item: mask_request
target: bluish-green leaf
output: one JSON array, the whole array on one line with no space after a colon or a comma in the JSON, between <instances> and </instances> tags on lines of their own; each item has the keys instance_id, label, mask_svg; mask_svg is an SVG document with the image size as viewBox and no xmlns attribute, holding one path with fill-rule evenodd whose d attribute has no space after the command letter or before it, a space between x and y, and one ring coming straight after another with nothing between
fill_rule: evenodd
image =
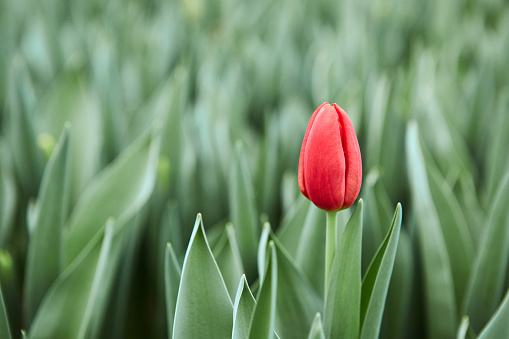
<instances>
[{"instance_id":1,"label":"bluish-green leaf","mask_svg":"<svg viewBox=\"0 0 509 339\"><path fill-rule=\"evenodd\" d=\"M273 233L271 233L271 239L275 245L278 261L278 266L277 273L278 279L275 328L276 332L284 338L305 338L306 335L315 314L323 310L323 303L321 298L313 288L307 278L295 262L279 242ZM323 269L318 271L323 275Z\"/></svg>"},{"instance_id":2,"label":"bluish-green leaf","mask_svg":"<svg viewBox=\"0 0 509 339\"><path fill-rule=\"evenodd\" d=\"M305 224L306 216L311 205L311 203L304 195L300 195L294 202L287 213L284 217L277 231L277 237L291 256L295 258L297 254L298 246L300 237Z\"/></svg>"},{"instance_id":3,"label":"bluish-green leaf","mask_svg":"<svg viewBox=\"0 0 509 339\"><path fill-rule=\"evenodd\" d=\"M12 338L10 328L7 311L4 301L1 285L0 287L0 337L3 338L10 339Z\"/></svg>"},{"instance_id":4,"label":"bluish-green leaf","mask_svg":"<svg viewBox=\"0 0 509 339\"><path fill-rule=\"evenodd\" d=\"M249 336L250 324L255 307L256 303L255 299L250 290L246 280L245 275L242 275L238 288L235 300L233 315L233 322L232 339L244 339Z\"/></svg>"},{"instance_id":5,"label":"bluish-green leaf","mask_svg":"<svg viewBox=\"0 0 509 339\"><path fill-rule=\"evenodd\" d=\"M509 315L509 290L508 290L501 304L482 331L479 336L479 339L490 339L509 338L509 321L508 323Z\"/></svg>"},{"instance_id":6,"label":"bluish-green leaf","mask_svg":"<svg viewBox=\"0 0 509 339\"><path fill-rule=\"evenodd\" d=\"M221 238L214 248L213 253L224 280L230 296L233 300L236 294L239 280L244 273L244 270L238 245L235 236L235 231L231 224L227 224L224 232Z\"/></svg>"},{"instance_id":7,"label":"bluish-green leaf","mask_svg":"<svg viewBox=\"0 0 509 339\"><path fill-rule=\"evenodd\" d=\"M246 154L240 142L236 147L230 171L229 194L229 207L230 215L235 231L245 270L248 277L252 277L256 271L257 242L259 233L258 216L254 193L253 183L249 169Z\"/></svg>"},{"instance_id":8,"label":"bluish-green leaf","mask_svg":"<svg viewBox=\"0 0 509 339\"><path fill-rule=\"evenodd\" d=\"M175 312L173 332L173 338L191 339L207 337L213 339L223 339L231 336L233 320L233 306L219 269L208 244L203 227L201 215L198 214L184 261Z\"/></svg>"},{"instance_id":9,"label":"bluish-green leaf","mask_svg":"<svg viewBox=\"0 0 509 339\"><path fill-rule=\"evenodd\" d=\"M29 330L30 339L45 338L53 338L57 339L76 338L86 335L89 329L90 317L95 309L94 303L98 301L96 297L99 289L106 286L99 286L99 281L104 284L105 266L108 259L112 238L113 227L106 227L106 235L99 231L74 260L59 276L47 293L41 304ZM71 313L69 310L69 305L73 305Z\"/></svg>"},{"instance_id":10,"label":"bluish-green leaf","mask_svg":"<svg viewBox=\"0 0 509 339\"><path fill-rule=\"evenodd\" d=\"M362 284L360 327L361 329L361 338L378 338L389 285L391 278L398 246L402 217L402 211L401 204L398 204L390 229L384 241L377 252L370 265L364 277Z\"/></svg>"},{"instance_id":11,"label":"bluish-green leaf","mask_svg":"<svg viewBox=\"0 0 509 339\"><path fill-rule=\"evenodd\" d=\"M98 232L101 227L109 217L113 217L119 226L124 225L126 221L133 217L145 203L151 194L155 180L158 151L159 144L158 139L154 139L151 134L144 134L123 151L114 162L97 175L87 187L81 196L69 218L68 224L64 225L63 242L63 268L67 267L86 245Z\"/></svg>"},{"instance_id":12,"label":"bluish-green leaf","mask_svg":"<svg viewBox=\"0 0 509 339\"><path fill-rule=\"evenodd\" d=\"M506 274L509 257L509 216L507 207L509 206L509 175L506 175L500 186L497 196L492 206L490 218L488 223L485 227L478 254L473 267L467 289L464 308L465 314L469 316L472 327L477 331L483 328L495 310L502 297Z\"/></svg>"},{"instance_id":13,"label":"bluish-green leaf","mask_svg":"<svg viewBox=\"0 0 509 339\"><path fill-rule=\"evenodd\" d=\"M25 289L25 301L24 305L25 317L28 327L31 322L43 297L60 272L61 246L61 233L65 216L64 208L67 188L64 180L67 168L68 150L68 127L65 127L48 163L44 172L36 207L37 211L34 227L30 234L27 255Z\"/></svg>"},{"instance_id":14,"label":"bluish-green leaf","mask_svg":"<svg viewBox=\"0 0 509 339\"><path fill-rule=\"evenodd\" d=\"M334 259L325 302L324 323L324 332L327 338L358 338L359 334L360 324L361 286L361 274L362 218L363 203L361 198L357 204L354 212L345 228L338 245Z\"/></svg>"},{"instance_id":15,"label":"bluish-green leaf","mask_svg":"<svg viewBox=\"0 0 509 339\"><path fill-rule=\"evenodd\" d=\"M320 313L317 313L314 319L310 330L307 339L325 339L325 336L321 319L321 317Z\"/></svg>"},{"instance_id":16,"label":"bluish-green leaf","mask_svg":"<svg viewBox=\"0 0 509 339\"><path fill-rule=\"evenodd\" d=\"M468 316L463 316L459 328L458 327L457 339L466 339L469 327L469 320Z\"/></svg>"},{"instance_id":17,"label":"bluish-green leaf","mask_svg":"<svg viewBox=\"0 0 509 339\"><path fill-rule=\"evenodd\" d=\"M165 298L167 318L168 330L168 338L171 339L173 332L173 323L178 293L179 284L181 279L181 268L179 263L174 252L173 247L169 242L166 247L165 256L164 269L165 291Z\"/></svg>"},{"instance_id":18,"label":"bluish-green leaf","mask_svg":"<svg viewBox=\"0 0 509 339\"><path fill-rule=\"evenodd\" d=\"M278 266L278 261L275 246L271 240L268 245L268 254L269 252L267 267L257 298L250 325L249 334L249 339L270 339L274 338L277 292L278 278L277 274Z\"/></svg>"},{"instance_id":19,"label":"bluish-green leaf","mask_svg":"<svg viewBox=\"0 0 509 339\"><path fill-rule=\"evenodd\" d=\"M382 324L382 332L381 336L385 336L389 338L400 338L404 337L404 332L408 325L410 313L414 304L411 303L415 260L411 240L409 235L407 229L401 229L400 237L393 271L387 297Z\"/></svg>"},{"instance_id":20,"label":"bluish-green leaf","mask_svg":"<svg viewBox=\"0 0 509 339\"><path fill-rule=\"evenodd\" d=\"M417 221L417 229L424 275L425 301L428 336L439 339L446 338L452 338L456 334L457 322L457 313L451 265L436 209L431 194L428 182L425 164L419 141L418 129L416 123L410 123L407 129L406 146L407 162L413 203Z\"/></svg>"}]
</instances>

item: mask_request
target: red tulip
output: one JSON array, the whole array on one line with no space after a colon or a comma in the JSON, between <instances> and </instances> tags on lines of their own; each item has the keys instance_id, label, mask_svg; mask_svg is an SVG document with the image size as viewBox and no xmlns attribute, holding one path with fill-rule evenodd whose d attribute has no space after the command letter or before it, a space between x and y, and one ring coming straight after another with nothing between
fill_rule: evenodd
<instances>
[{"instance_id":1,"label":"red tulip","mask_svg":"<svg viewBox=\"0 0 509 339\"><path fill-rule=\"evenodd\" d=\"M327 211L335 211L348 208L353 204L359 194L362 180L362 164L360 150L356 134L351 121L345 111L336 104L324 103L316 109L311 117L304 137L299 160L298 180L300 191L318 207Z\"/></svg>"}]
</instances>

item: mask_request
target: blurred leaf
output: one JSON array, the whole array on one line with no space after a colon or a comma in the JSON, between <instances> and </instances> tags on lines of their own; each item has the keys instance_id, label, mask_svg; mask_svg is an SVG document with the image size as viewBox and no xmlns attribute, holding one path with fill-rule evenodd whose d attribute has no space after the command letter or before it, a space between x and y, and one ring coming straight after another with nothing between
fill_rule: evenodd
<instances>
[{"instance_id":1,"label":"blurred leaf","mask_svg":"<svg viewBox=\"0 0 509 339\"><path fill-rule=\"evenodd\" d=\"M387 297L387 294L393 270L399 239L402 217L402 206L398 203L390 229L385 239L373 259L366 273L362 282L362 288L360 318L361 338L379 338L381 323Z\"/></svg>"},{"instance_id":2,"label":"blurred leaf","mask_svg":"<svg viewBox=\"0 0 509 339\"><path fill-rule=\"evenodd\" d=\"M213 338L226 338L231 336L233 316L233 307L222 277L208 244L204 231L201 215L198 214L184 261L176 306L173 333L173 338L198 338L202 337Z\"/></svg>"},{"instance_id":3,"label":"blurred leaf","mask_svg":"<svg viewBox=\"0 0 509 339\"><path fill-rule=\"evenodd\" d=\"M412 194L412 199L417 219L417 229L424 275L425 299L428 335L434 338L451 338L455 335L457 326L457 314L452 273L446 245L435 206L431 194L428 182L425 164L419 141L418 127L415 122L408 125L407 131L406 148L407 162Z\"/></svg>"},{"instance_id":4,"label":"blurred leaf","mask_svg":"<svg viewBox=\"0 0 509 339\"><path fill-rule=\"evenodd\" d=\"M43 176L36 208L38 210L34 228L30 233L26 267L25 289L24 293L25 299L24 307L26 324L29 326L41 301L49 288L60 272L61 248L61 233L65 216L64 206L68 191L64 181L67 169L68 149L69 141L68 136L69 128L65 127L58 143L46 167Z\"/></svg>"},{"instance_id":5,"label":"blurred leaf","mask_svg":"<svg viewBox=\"0 0 509 339\"><path fill-rule=\"evenodd\" d=\"M230 171L229 194L229 209L231 218L241 253L244 266L248 278L253 276L256 268L256 264L257 242L259 230L254 191L246 155L244 149L240 143L237 143L235 151L235 155Z\"/></svg>"},{"instance_id":6,"label":"blurred leaf","mask_svg":"<svg viewBox=\"0 0 509 339\"><path fill-rule=\"evenodd\" d=\"M282 244L292 257L296 257L300 238L305 224L306 216L311 205L311 203L304 195L299 195L297 199L293 203L289 210L283 218L277 230L277 236Z\"/></svg>"},{"instance_id":7,"label":"blurred leaf","mask_svg":"<svg viewBox=\"0 0 509 339\"><path fill-rule=\"evenodd\" d=\"M307 338L310 339L325 339L325 336L321 319L320 313L317 313L313 321L309 334Z\"/></svg>"},{"instance_id":8,"label":"blurred leaf","mask_svg":"<svg viewBox=\"0 0 509 339\"><path fill-rule=\"evenodd\" d=\"M110 249L113 239L114 226L110 225L105 228L101 228L104 232L98 232L94 237L73 261L59 276L47 293L41 304L30 328L29 333L31 339L36 338L81 338L87 335L92 328L91 318L97 310L96 305L99 289L104 287L104 276L107 265L106 261L110 260ZM69 312L69 304L73 305L72 312Z\"/></svg>"},{"instance_id":9,"label":"blurred leaf","mask_svg":"<svg viewBox=\"0 0 509 339\"><path fill-rule=\"evenodd\" d=\"M5 144L0 141L0 156L2 160L0 164L0 247L5 247L6 243L9 239L13 230L13 224L16 209L17 189L12 171L10 165L10 155L4 146Z\"/></svg>"},{"instance_id":10,"label":"blurred leaf","mask_svg":"<svg viewBox=\"0 0 509 339\"><path fill-rule=\"evenodd\" d=\"M502 296L509 257L509 215L507 211L507 206L509 206L509 175L506 175L500 186L497 196L492 205L489 221L485 227L478 254L472 269L465 296L464 313L469 316L471 325L478 332L487 322L499 303Z\"/></svg>"},{"instance_id":11,"label":"blurred leaf","mask_svg":"<svg viewBox=\"0 0 509 339\"><path fill-rule=\"evenodd\" d=\"M459 328L458 327L457 339L466 339L467 331L468 333L469 324L469 320L468 316L463 316Z\"/></svg>"},{"instance_id":12,"label":"blurred leaf","mask_svg":"<svg viewBox=\"0 0 509 339\"><path fill-rule=\"evenodd\" d=\"M405 329L408 327L408 320L412 305L411 302L413 281L414 277L414 256L410 237L406 229L402 227L392 275L389 287L382 323L382 333L381 337L394 338L403 338Z\"/></svg>"},{"instance_id":13,"label":"blurred leaf","mask_svg":"<svg viewBox=\"0 0 509 339\"><path fill-rule=\"evenodd\" d=\"M324 320L324 332L327 338L357 338L359 334L361 298L361 256L362 232L363 220L362 216L363 204L362 199L360 199L340 239L334 260L331 273L328 290L326 294Z\"/></svg>"},{"instance_id":14,"label":"blurred leaf","mask_svg":"<svg viewBox=\"0 0 509 339\"><path fill-rule=\"evenodd\" d=\"M437 168L428 161L427 166L430 189L435 206L439 206L437 212L442 228L442 232L449 256L452 275L454 283L454 289L457 309L461 309L461 303L464 296L469 275L474 259L474 247L467 223L458 202L446 180L442 177Z\"/></svg>"},{"instance_id":15,"label":"blurred leaf","mask_svg":"<svg viewBox=\"0 0 509 339\"><path fill-rule=\"evenodd\" d=\"M159 142L149 134L144 134L122 152L114 162L97 175L84 191L63 230L63 267L66 268L91 239L96 235L100 228L109 217L113 217L117 220L117 224L122 226L143 206L149 197L154 186Z\"/></svg>"},{"instance_id":16,"label":"blurred leaf","mask_svg":"<svg viewBox=\"0 0 509 339\"><path fill-rule=\"evenodd\" d=\"M38 113L41 118L40 124L38 124L38 132L44 134L48 133L56 139L66 123L70 123L68 165L66 181L68 186L68 200L64 206L67 218L68 209L72 208L83 191L100 168L101 151L103 144L102 116L98 100L89 86L82 70L73 65L74 68L67 69L58 76L45 99L42 103Z\"/></svg>"},{"instance_id":17,"label":"blurred leaf","mask_svg":"<svg viewBox=\"0 0 509 339\"><path fill-rule=\"evenodd\" d=\"M227 224L222 237L214 248L213 253L224 280L231 299L233 300L237 292L239 278L244 274L244 271L238 245L235 236L235 232L231 224Z\"/></svg>"},{"instance_id":18,"label":"blurred leaf","mask_svg":"<svg viewBox=\"0 0 509 339\"><path fill-rule=\"evenodd\" d=\"M16 261L12 254L8 251L0 249L0 287L2 294L2 302L5 307L6 313L7 315L6 320L8 320L11 334L19 331L21 311L21 304Z\"/></svg>"},{"instance_id":19,"label":"blurred leaf","mask_svg":"<svg viewBox=\"0 0 509 339\"><path fill-rule=\"evenodd\" d=\"M274 332L276 312L276 305L278 278L277 274L278 264L276 251L274 243L271 240L268 245L268 260L266 271L256 300L256 304L252 315L249 332L249 339L270 339L274 338Z\"/></svg>"},{"instance_id":20,"label":"blurred leaf","mask_svg":"<svg viewBox=\"0 0 509 339\"><path fill-rule=\"evenodd\" d=\"M37 124L33 117L33 113L36 104L35 95L29 73L23 60L18 56L14 58L10 69L9 86L10 90L7 104L8 110L6 126L9 126L6 131L10 149L18 151L12 153L14 167L16 172L19 177L20 184L23 190L30 194L35 194L42 174L43 162L42 151L37 148L35 125Z\"/></svg>"},{"instance_id":21,"label":"blurred leaf","mask_svg":"<svg viewBox=\"0 0 509 339\"><path fill-rule=\"evenodd\" d=\"M326 227L326 213L313 204L309 204L308 212L304 221L304 224L300 234L297 251L295 258L296 264L302 271L305 275L318 295L323 295L324 291L324 286L325 250L324 250Z\"/></svg>"},{"instance_id":22,"label":"blurred leaf","mask_svg":"<svg viewBox=\"0 0 509 339\"><path fill-rule=\"evenodd\" d=\"M171 339L173 332L173 322L175 314L175 309L177 301L178 293L178 289L181 278L181 268L176 257L172 244L168 243L166 247L164 267L165 294L166 308L168 328L168 338Z\"/></svg>"},{"instance_id":23,"label":"blurred leaf","mask_svg":"<svg viewBox=\"0 0 509 339\"><path fill-rule=\"evenodd\" d=\"M482 331L479 335L478 339L488 339L509 338L509 323L507 320L509 317L509 289L499 307L493 315Z\"/></svg>"},{"instance_id":24,"label":"blurred leaf","mask_svg":"<svg viewBox=\"0 0 509 339\"><path fill-rule=\"evenodd\" d=\"M233 322L232 339L243 339L248 337L249 333L251 319L255 308L256 302L250 290L246 280L245 275L242 275L238 288L235 300L233 316L234 318Z\"/></svg>"},{"instance_id":25,"label":"blurred leaf","mask_svg":"<svg viewBox=\"0 0 509 339\"><path fill-rule=\"evenodd\" d=\"M12 338L10 331L10 329L7 311L4 301L3 296L2 289L0 285L0 336L1 338L10 339Z\"/></svg>"},{"instance_id":26,"label":"blurred leaf","mask_svg":"<svg viewBox=\"0 0 509 339\"><path fill-rule=\"evenodd\" d=\"M323 309L323 303L320 297L312 287L307 278L271 231L270 238L275 247L278 260L277 276L278 278L275 326L276 332L284 338L304 338L310 326L314 315ZM319 272L323 276L323 270ZM268 227L264 227L264 230Z\"/></svg>"}]
</instances>

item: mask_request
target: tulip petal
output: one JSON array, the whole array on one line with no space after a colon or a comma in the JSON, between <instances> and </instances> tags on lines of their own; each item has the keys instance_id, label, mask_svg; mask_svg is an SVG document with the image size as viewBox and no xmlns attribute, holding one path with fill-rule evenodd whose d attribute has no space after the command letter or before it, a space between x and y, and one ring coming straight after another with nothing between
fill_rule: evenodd
<instances>
[{"instance_id":1,"label":"tulip petal","mask_svg":"<svg viewBox=\"0 0 509 339\"><path fill-rule=\"evenodd\" d=\"M336 104L332 104L339 117L341 128L341 138L344 154L346 167L345 172L345 183L344 204L343 208L348 208L354 203L360 191L362 180L362 163L360 149L354 128L350 119L344 110Z\"/></svg>"},{"instance_id":2,"label":"tulip petal","mask_svg":"<svg viewBox=\"0 0 509 339\"><path fill-rule=\"evenodd\" d=\"M321 110L324 105L330 105L326 102L325 102L317 108L312 115L308 124L306 132L303 141L302 145L299 159L298 176L298 184L301 191L306 198L310 199L306 189L305 183L304 168L304 155L308 137L312 126L315 119L317 115Z\"/></svg>"},{"instance_id":3,"label":"tulip petal","mask_svg":"<svg viewBox=\"0 0 509 339\"><path fill-rule=\"evenodd\" d=\"M305 143L303 172L306 192L310 199L317 206L322 209L331 211L340 209L344 206L345 190L345 158L341 134L341 126L336 110L327 104L316 116L312 124Z\"/></svg>"}]
</instances>

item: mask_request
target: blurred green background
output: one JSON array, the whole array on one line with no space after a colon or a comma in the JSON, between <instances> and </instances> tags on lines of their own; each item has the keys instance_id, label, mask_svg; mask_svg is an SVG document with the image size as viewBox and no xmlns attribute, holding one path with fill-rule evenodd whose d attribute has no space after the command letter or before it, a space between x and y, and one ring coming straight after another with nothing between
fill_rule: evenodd
<instances>
[{"instance_id":1,"label":"blurred green background","mask_svg":"<svg viewBox=\"0 0 509 339\"><path fill-rule=\"evenodd\" d=\"M218 239L227 222L240 223L246 215L238 215L237 166L248 189L242 206L249 205L254 214L246 216L255 225L267 220L275 230L300 196L297 184L298 157L306 125L313 110L324 101L335 102L345 109L357 130L363 160L365 213L362 266L366 268L387 230L397 201L403 204L404 225L381 336L389 337L429 337L433 331L430 273L426 237L427 222L438 224L429 229L443 231L445 261L454 281L454 327L465 313L470 315L473 334L481 331L507 290L507 212L494 206L506 196L500 188L509 169L509 5L503 0L424 1L416 0L276 0L243 1L227 0L146 0L70 1L0 0L0 283L13 337L42 317L39 302L75 256L109 222L128 226L117 251L120 261L112 266L111 287L106 294L103 318L94 322L98 337L166 337L162 262L168 240L182 260L197 213L201 213L211 239ZM464 295L474 295L476 276L489 239L502 239L492 255L500 259L496 286L488 291L490 301L479 307ZM45 278L37 274L37 262L53 249L56 262ZM50 308L46 321L66 322L65 314ZM64 299L63 309L72 312L74 300ZM46 223L46 235L31 236ZM33 286L42 286L42 291L32 292Z\"/></svg>"}]
</instances>

